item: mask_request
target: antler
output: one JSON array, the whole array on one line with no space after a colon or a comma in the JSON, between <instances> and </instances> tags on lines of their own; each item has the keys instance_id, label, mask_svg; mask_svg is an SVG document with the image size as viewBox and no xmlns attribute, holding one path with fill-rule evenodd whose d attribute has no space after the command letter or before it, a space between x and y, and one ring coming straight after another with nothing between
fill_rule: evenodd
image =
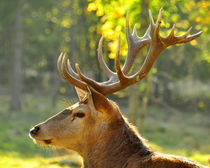
<instances>
[{"instance_id":1,"label":"antler","mask_svg":"<svg viewBox=\"0 0 210 168\"><path fill-rule=\"evenodd\" d=\"M186 43L196 38L201 35L202 31L196 33L192 35L189 35L192 28L189 28L186 33L180 36L175 36L174 34L175 24L172 28L168 36L166 37L161 37L159 31L160 33L160 26L162 18L162 9L160 9L156 23L154 22L151 11L149 12L150 24L146 32L143 37L139 37L136 30L135 25L132 34L130 32L128 14L126 18L126 36L128 44L128 52L125 63L121 70L120 63L120 37L119 35L117 50L115 60L115 68L116 72L111 71L104 61L102 49L103 35L99 41L98 50L98 59L101 67L105 74L108 78L110 79L104 82L98 82L85 76L80 70L78 64L76 64L76 68L77 74L71 67L70 63L67 59L65 54L61 53L58 60L58 69L62 77L68 82L84 90L87 90L87 85L91 86L96 90L104 95L110 94L123 89L143 79L150 70L155 61L161 52L169 46L177 44ZM150 45L148 53L141 67L138 72L130 76L127 75L133 64L139 51L146 45Z\"/></svg>"}]
</instances>

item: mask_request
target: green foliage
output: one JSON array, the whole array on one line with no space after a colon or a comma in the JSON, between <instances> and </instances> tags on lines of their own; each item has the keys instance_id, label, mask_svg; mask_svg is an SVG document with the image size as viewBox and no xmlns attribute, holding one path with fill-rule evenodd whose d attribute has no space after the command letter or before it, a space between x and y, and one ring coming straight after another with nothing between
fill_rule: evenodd
<instances>
[{"instance_id":1,"label":"green foliage","mask_svg":"<svg viewBox=\"0 0 210 168\"><path fill-rule=\"evenodd\" d=\"M207 81L210 74L209 41L208 37L209 33L209 12L210 4L207 0L197 1L194 0L190 3L184 0L158 1L154 0L147 3L145 1L137 0L128 1L119 0L105 1L101 0L79 1L57 0L59 1L37 1L24 1L24 61L24 71L26 86L32 86L33 90L38 84L41 88L45 88L45 81L49 82L53 81L51 72L55 73L57 56L62 51L66 51L71 55L70 59L72 63L79 62L82 66L82 70L92 77L102 78L98 71L98 66L95 55L99 38L103 33L106 43L104 49L104 53L108 55L112 60L115 56L118 34L122 35L121 55L125 58L127 51L127 46L125 36L125 15L129 12L131 27L136 24L139 34L142 35L145 28L149 25L148 18L148 10L151 10L156 19L158 11L162 6L164 10L164 15L162 25L162 34L166 35L174 22L177 27L176 34L182 34L191 24L194 28L193 32L201 30L204 31L203 35L197 40L177 48L172 46L168 51L164 52L157 63L157 74L167 71L170 77L176 79L181 79L187 76L192 76L196 79ZM10 71L7 71L7 67L12 65L11 59L12 51L12 46L14 27L17 5L17 1L11 2L4 0L1 1L0 14L4 17L0 25L0 30L1 44L3 44L3 48L0 52L1 64L2 71L6 72L6 74L1 73L2 79L2 84L8 85ZM93 69L96 74L92 74L90 69ZM112 61L108 61L108 64L112 65ZM149 9L143 10L144 6ZM139 59L141 63L144 59Z\"/></svg>"}]
</instances>

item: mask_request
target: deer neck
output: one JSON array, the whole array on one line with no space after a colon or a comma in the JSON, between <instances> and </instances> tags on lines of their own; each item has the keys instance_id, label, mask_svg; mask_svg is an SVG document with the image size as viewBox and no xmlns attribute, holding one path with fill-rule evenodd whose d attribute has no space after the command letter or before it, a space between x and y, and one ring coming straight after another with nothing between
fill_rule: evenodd
<instances>
[{"instance_id":1,"label":"deer neck","mask_svg":"<svg viewBox=\"0 0 210 168\"><path fill-rule=\"evenodd\" d=\"M143 142L143 141L138 135L124 119L123 119L121 120L116 121L109 126L108 130L97 137L97 142L96 140L94 145L93 143L90 148L89 148L83 153L84 165L85 168L98 168L117 167L121 168L124 166L131 156L136 155L144 157L152 153L151 152L146 146Z\"/></svg>"}]
</instances>

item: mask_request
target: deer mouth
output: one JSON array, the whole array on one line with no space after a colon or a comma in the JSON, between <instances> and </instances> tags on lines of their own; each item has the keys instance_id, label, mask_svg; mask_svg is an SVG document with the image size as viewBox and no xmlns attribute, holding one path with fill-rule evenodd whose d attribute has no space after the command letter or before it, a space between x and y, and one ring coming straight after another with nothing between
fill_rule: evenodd
<instances>
[{"instance_id":1,"label":"deer mouth","mask_svg":"<svg viewBox=\"0 0 210 168\"><path fill-rule=\"evenodd\" d=\"M47 139L42 141L47 145L51 144L52 143L52 139Z\"/></svg>"},{"instance_id":2,"label":"deer mouth","mask_svg":"<svg viewBox=\"0 0 210 168\"><path fill-rule=\"evenodd\" d=\"M33 141L37 144L45 146L46 145L52 145L53 141L53 139L52 138L48 139L39 139L33 138Z\"/></svg>"}]
</instances>

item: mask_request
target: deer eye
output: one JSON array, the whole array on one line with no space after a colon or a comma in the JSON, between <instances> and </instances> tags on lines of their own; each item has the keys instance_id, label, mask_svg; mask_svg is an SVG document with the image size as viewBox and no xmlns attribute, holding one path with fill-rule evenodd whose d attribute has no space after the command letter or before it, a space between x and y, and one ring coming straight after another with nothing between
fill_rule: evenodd
<instances>
[{"instance_id":1,"label":"deer eye","mask_svg":"<svg viewBox=\"0 0 210 168\"><path fill-rule=\"evenodd\" d=\"M75 117L82 118L86 115L85 114L81 112L79 112L75 114Z\"/></svg>"},{"instance_id":2,"label":"deer eye","mask_svg":"<svg viewBox=\"0 0 210 168\"><path fill-rule=\"evenodd\" d=\"M88 99L85 99L83 102L83 104L87 104L88 103Z\"/></svg>"}]
</instances>

